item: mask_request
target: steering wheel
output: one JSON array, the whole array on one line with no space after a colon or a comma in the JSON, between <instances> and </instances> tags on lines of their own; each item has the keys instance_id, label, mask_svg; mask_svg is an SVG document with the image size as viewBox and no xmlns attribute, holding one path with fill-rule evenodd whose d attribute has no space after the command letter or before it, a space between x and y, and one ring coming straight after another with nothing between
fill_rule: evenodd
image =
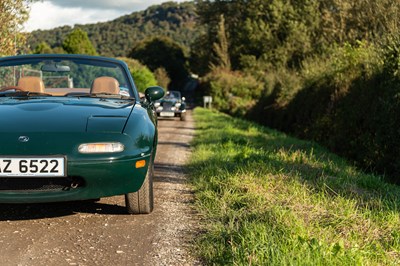
<instances>
[{"instance_id":1,"label":"steering wheel","mask_svg":"<svg viewBox=\"0 0 400 266\"><path fill-rule=\"evenodd\" d=\"M9 90L22 91L26 91L20 87L16 86L8 86L6 87L5 87L1 89L0 88L0 92L4 92Z\"/></svg>"}]
</instances>

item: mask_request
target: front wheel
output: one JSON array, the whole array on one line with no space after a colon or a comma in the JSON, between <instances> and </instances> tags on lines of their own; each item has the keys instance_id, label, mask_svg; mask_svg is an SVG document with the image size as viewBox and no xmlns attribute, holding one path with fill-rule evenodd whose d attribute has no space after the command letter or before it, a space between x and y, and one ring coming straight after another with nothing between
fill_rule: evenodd
<instances>
[{"instance_id":1,"label":"front wheel","mask_svg":"<svg viewBox=\"0 0 400 266\"><path fill-rule=\"evenodd\" d=\"M128 213L133 214L148 214L152 212L154 204L153 193L153 165L152 160L150 157L148 170L144 181L141 187L137 192L129 193L125 194L125 202Z\"/></svg>"}]
</instances>

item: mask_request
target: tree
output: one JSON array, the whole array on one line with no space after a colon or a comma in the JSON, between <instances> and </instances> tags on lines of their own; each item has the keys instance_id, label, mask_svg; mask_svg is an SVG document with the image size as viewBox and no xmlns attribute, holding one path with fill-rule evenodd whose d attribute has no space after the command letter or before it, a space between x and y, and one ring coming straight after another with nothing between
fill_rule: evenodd
<instances>
[{"instance_id":1,"label":"tree","mask_svg":"<svg viewBox=\"0 0 400 266\"><path fill-rule=\"evenodd\" d=\"M318 2L313 0L232 0L228 1L224 0L197 0L198 7L201 23L207 27L206 38L207 42L201 49L208 51L215 50L215 43L220 43L221 35L221 15L223 15L225 20L224 27L228 39L229 55L233 69L242 69L242 58L247 58L251 57L276 66L284 66L289 65L298 66L303 58L313 51L313 38L315 30L318 25Z\"/></svg>"},{"instance_id":2,"label":"tree","mask_svg":"<svg viewBox=\"0 0 400 266\"><path fill-rule=\"evenodd\" d=\"M1 0L0 3L0 55L9 55L16 54L21 47L25 44L25 35L21 34L22 26L24 22L28 19L29 12L29 5L30 0Z\"/></svg>"},{"instance_id":3,"label":"tree","mask_svg":"<svg viewBox=\"0 0 400 266\"><path fill-rule=\"evenodd\" d=\"M157 68L154 72L154 74L157 80L159 86L163 87L164 88L168 88L168 86L171 81L166 70L164 68L160 67L161 68Z\"/></svg>"},{"instance_id":4,"label":"tree","mask_svg":"<svg viewBox=\"0 0 400 266\"><path fill-rule=\"evenodd\" d=\"M228 50L229 47L227 35L225 29L225 19L223 14L221 15L220 16L220 21L218 25L218 31L217 40L218 41L213 44L213 51L214 51L217 63L216 64L212 63L211 64L211 68L214 69L218 67L228 71L232 68L231 67L230 56Z\"/></svg>"},{"instance_id":5,"label":"tree","mask_svg":"<svg viewBox=\"0 0 400 266\"><path fill-rule=\"evenodd\" d=\"M138 60L142 63L147 66L153 71L161 67L165 68L171 80L170 87L179 90L183 87L188 76L187 61L183 48L171 39L167 37L153 37L155 38L148 39L140 43L134 47L129 56Z\"/></svg>"},{"instance_id":6,"label":"tree","mask_svg":"<svg viewBox=\"0 0 400 266\"><path fill-rule=\"evenodd\" d=\"M80 28L76 28L66 36L65 40L63 42L62 47L67 53L72 54L78 54L97 55L97 53L86 32Z\"/></svg>"},{"instance_id":7,"label":"tree","mask_svg":"<svg viewBox=\"0 0 400 266\"><path fill-rule=\"evenodd\" d=\"M190 69L197 74L201 75L202 76L206 75L209 71L210 63L213 59L212 53L210 53L209 46L209 38L208 34L204 33L203 34L196 38L194 42L191 44L190 51L190 56L189 60L190 64Z\"/></svg>"},{"instance_id":8,"label":"tree","mask_svg":"<svg viewBox=\"0 0 400 266\"><path fill-rule=\"evenodd\" d=\"M319 34L324 38L327 43L341 43L348 42L353 44L358 41L365 40L374 42L380 39L386 35L390 35L397 36L400 29L400 20L397 18L400 10L400 2L391 0L377 0L373 1L357 0L326 0L324 1L319 1L319 11L321 15L320 31Z\"/></svg>"},{"instance_id":9,"label":"tree","mask_svg":"<svg viewBox=\"0 0 400 266\"><path fill-rule=\"evenodd\" d=\"M48 54L53 53L53 51L49 45L44 41L43 41L37 45L33 53L36 54Z\"/></svg>"}]
</instances>

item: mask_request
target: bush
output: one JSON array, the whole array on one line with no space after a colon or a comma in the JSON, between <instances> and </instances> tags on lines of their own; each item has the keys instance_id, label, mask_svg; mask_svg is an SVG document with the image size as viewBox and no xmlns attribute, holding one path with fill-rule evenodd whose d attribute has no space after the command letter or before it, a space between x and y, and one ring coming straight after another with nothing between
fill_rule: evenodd
<instances>
[{"instance_id":1,"label":"bush","mask_svg":"<svg viewBox=\"0 0 400 266\"><path fill-rule=\"evenodd\" d=\"M253 75L238 72L214 71L203 79L203 90L214 97L214 106L223 111L235 115L246 117L268 126L273 127L306 139L311 139L322 144L331 150L352 160L361 167L370 171L386 174L393 181L400 182L400 154L398 150L400 143L399 133L400 121L400 38L391 38L380 48L360 42L355 46L347 45L333 48L323 56L310 58L304 61L300 72L284 68L272 70L268 72L246 70Z\"/></svg>"},{"instance_id":2,"label":"bush","mask_svg":"<svg viewBox=\"0 0 400 266\"><path fill-rule=\"evenodd\" d=\"M399 132L400 119L398 115L400 111L400 78L398 73L400 58L400 39L394 39L387 43L381 51L372 46L368 46L362 43L355 47L348 45L331 50L330 56L323 58L313 58L304 62L302 71L298 74L281 72L276 75L272 92L266 92L251 112L253 120L256 113L262 123L294 134L303 138L312 139L326 146L332 150L353 160L360 166L369 170L387 174L394 181L400 181L397 177L400 173L400 156L397 150L400 145Z\"/></svg>"},{"instance_id":3,"label":"bush","mask_svg":"<svg viewBox=\"0 0 400 266\"><path fill-rule=\"evenodd\" d=\"M157 81L154 75L147 67L143 65L138 61L133 59L125 58L117 58L127 63L136 86L139 92L144 92L146 88L157 85Z\"/></svg>"},{"instance_id":4,"label":"bush","mask_svg":"<svg viewBox=\"0 0 400 266\"><path fill-rule=\"evenodd\" d=\"M263 84L259 82L252 76L248 74L246 75L237 71L235 72L218 69L216 69L201 80L201 89L205 95L211 95L213 98L213 106L222 111L231 114L239 116L243 116L255 105L256 101L255 99L259 98L263 90Z\"/></svg>"},{"instance_id":5,"label":"bush","mask_svg":"<svg viewBox=\"0 0 400 266\"><path fill-rule=\"evenodd\" d=\"M382 94L382 81L381 72L382 68L377 51L373 46L367 46L361 43L358 47L346 46L334 49L330 56L320 61L316 60L312 63L305 64L302 73L304 79L302 88L285 108L278 111L285 113L282 128L303 138L313 139L323 144L332 150L356 161L363 167L376 170L378 158L375 153L379 153L380 148L375 145L376 128L373 127L375 116L379 114L377 105Z\"/></svg>"},{"instance_id":6,"label":"bush","mask_svg":"<svg viewBox=\"0 0 400 266\"><path fill-rule=\"evenodd\" d=\"M284 115L282 111L291 101L302 86L302 79L295 71L291 71L283 68L278 69L272 69L260 77L265 85L265 87L255 106L248 112L247 117L251 120L256 121L262 124L281 129L285 128L287 123Z\"/></svg>"}]
</instances>

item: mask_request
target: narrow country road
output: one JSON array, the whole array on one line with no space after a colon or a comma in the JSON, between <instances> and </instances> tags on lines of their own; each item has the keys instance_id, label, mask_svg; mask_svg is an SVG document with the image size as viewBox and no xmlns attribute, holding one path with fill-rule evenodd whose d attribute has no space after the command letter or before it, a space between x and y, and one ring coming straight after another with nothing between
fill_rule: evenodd
<instances>
[{"instance_id":1,"label":"narrow country road","mask_svg":"<svg viewBox=\"0 0 400 266\"><path fill-rule=\"evenodd\" d=\"M193 238L198 224L196 215L191 207L193 196L191 191L186 182L183 166L190 152L189 143L194 133L194 127L190 111L185 122L177 120L159 120L159 143L155 166L155 211L149 215L126 215L123 196L104 198L97 202L77 202L22 205L0 205L0 259L1 265L139 265L195 265L200 264L190 256L189 250L190 242Z\"/></svg>"}]
</instances>

